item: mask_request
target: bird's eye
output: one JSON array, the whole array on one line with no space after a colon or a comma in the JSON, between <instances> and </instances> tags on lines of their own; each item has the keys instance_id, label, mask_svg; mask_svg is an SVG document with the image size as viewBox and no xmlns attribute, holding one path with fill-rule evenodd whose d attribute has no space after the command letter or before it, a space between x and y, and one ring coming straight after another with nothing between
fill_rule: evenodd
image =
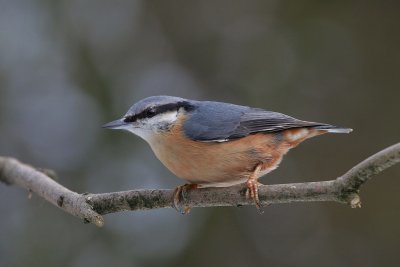
<instances>
[{"instance_id":1,"label":"bird's eye","mask_svg":"<svg viewBox=\"0 0 400 267\"><path fill-rule=\"evenodd\" d=\"M155 116L156 114L156 110L153 108L151 108L147 110L146 113L146 117L150 118Z\"/></svg>"},{"instance_id":2,"label":"bird's eye","mask_svg":"<svg viewBox=\"0 0 400 267\"><path fill-rule=\"evenodd\" d=\"M132 115L130 116L125 117L123 121L127 123L130 123L135 121L136 119L136 117Z\"/></svg>"}]
</instances>

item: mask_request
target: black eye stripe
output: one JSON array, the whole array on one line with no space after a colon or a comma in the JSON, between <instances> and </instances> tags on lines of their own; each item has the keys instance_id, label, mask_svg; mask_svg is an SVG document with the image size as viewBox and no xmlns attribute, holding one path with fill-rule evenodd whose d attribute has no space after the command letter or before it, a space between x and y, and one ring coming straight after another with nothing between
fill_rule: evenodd
<instances>
[{"instance_id":1,"label":"black eye stripe","mask_svg":"<svg viewBox=\"0 0 400 267\"><path fill-rule=\"evenodd\" d=\"M139 119L150 118L151 118L159 114L161 114L170 111L176 111L180 108L182 107L187 111L191 110L194 108L191 104L186 101L180 101L182 102L172 103L166 104L154 107L149 107L145 109L141 112L137 114L132 115L125 117L124 122L134 122Z\"/></svg>"},{"instance_id":2,"label":"black eye stripe","mask_svg":"<svg viewBox=\"0 0 400 267\"><path fill-rule=\"evenodd\" d=\"M129 116L128 116L123 119L124 122L129 123L136 121L136 117L133 115Z\"/></svg>"}]
</instances>

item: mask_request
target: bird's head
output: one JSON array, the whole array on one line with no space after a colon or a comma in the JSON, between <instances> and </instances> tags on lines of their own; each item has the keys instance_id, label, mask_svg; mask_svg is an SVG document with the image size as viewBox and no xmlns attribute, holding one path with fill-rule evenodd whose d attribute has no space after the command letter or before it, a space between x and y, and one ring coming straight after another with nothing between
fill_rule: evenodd
<instances>
[{"instance_id":1,"label":"bird's head","mask_svg":"<svg viewBox=\"0 0 400 267\"><path fill-rule=\"evenodd\" d=\"M139 136L149 142L153 136L168 131L176 122L179 114L183 112L187 112L193 109L194 107L193 103L189 100L182 98L170 96L153 96L141 100L133 105L123 117L119 119L103 125L103 128L114 129L121 129L129 131Z\"/></svg>"}]
</instances>

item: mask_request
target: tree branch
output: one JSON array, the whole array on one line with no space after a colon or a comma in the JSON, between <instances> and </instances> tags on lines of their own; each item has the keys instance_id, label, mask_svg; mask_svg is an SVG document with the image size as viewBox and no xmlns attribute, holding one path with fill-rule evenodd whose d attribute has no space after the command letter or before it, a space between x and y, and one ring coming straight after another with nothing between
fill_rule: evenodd
<instances>
[{"instance_id":1,"label":"tree branch","mask_svg":"<svg viewBox=\"0 0 400 267\"><path fill-rule=\"evenodd\" d=\"M92 207L87 202L85 196L71 191L53 180L43 172L41 172L30 166L22 163L12 158L8 158L0 157L0 180L6 183L20 186L42 197L54 205L55 205L73 215L83 219L88 222L94 223L98 226L102 226L104 223L102 216L95 212Z\"/></svg>"},{"instance_id":2,"label":"tree branch","mask_svg":"<svg viewBox=\"0 0 400 267\"><path fill-rule=\"evenodd\" d=\"M150 190L136 190L98 194L79 194L68 189L57 183L44 173L37 170L12 158L0 157L0 180L7 184L18 185L42 197L54 205L73 215L99 226L103 225L104 221L101 215L122 211L133 210L142 210L172 207L173 190L168 189ZM259 186L259 195L261 203L265 205L270 204L298 202L306 202L329 201L348 204L352 207L361 207L359 193L360 187L368 181L374 175L400 162L400 142L381 151L361 162L339 178L328 181L286 184L266 185ZM190 190L186 193L185 199L183 204L192 207L240 206L245 205L254 205L253 201L246 199L244 185L232 186L234 187L216 188L209 188Z\"/></svg>"}]
</instances>

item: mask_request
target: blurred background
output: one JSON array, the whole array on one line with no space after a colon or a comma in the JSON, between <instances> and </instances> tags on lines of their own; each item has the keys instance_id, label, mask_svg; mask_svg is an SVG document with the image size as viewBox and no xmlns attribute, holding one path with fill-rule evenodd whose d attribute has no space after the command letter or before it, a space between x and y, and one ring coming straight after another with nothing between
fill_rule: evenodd
<instances>
[{"instance_id":1,"label":"blurred background","mask_svg":"<svg viewBox=\"0 0 400 267\"><path fill-rule=\"evenodd\" d=\"M134 102L151 95L172 95L201 100L217 100L275 110L300 118L354 128L350 135L327 135L309 140L290 152L277 170L262 179L265 184L326 180L337 177L368 156L399 141L400 53L400 7L398 1L150 1L107 0L87 1L46 1L0 0L0 155L15 157L32 165L57 170L60 183L77 192L106 192L139 188L172 188L182 183L157 160L146 143L126 132L101 130L101 124L120 117ZM101 229L85 224L35 196L29 201L28 193L20 188L0 184L0 266L322 266L392 266L397 264L400 244L400 198L398 193L400 166L395 166L374 178L362 190L363 209L354 209L334 203L312 203L269 206L261 216L254 207L194 209L189 216L182 216L172 209L120 213L105 216L106 225Z\"/></svg>"}]
</instances>

